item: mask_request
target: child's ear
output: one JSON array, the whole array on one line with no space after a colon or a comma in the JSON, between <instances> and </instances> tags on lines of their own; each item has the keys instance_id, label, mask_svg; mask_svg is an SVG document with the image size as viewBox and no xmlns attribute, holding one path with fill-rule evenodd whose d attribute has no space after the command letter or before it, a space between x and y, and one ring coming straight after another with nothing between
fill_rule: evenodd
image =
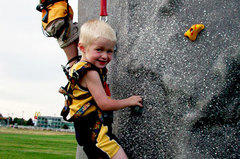
<instances>
[{"instance_id":1,"label":"child's ear","mask_svg":"<svg viewBox=\"0 0 240 159\"><path fill-rule=\"evenodd\" d=\"M78 43L78 46L81 52L85 53L85 47L81 44L83 43Z\"/></svg>"}]
</instances>

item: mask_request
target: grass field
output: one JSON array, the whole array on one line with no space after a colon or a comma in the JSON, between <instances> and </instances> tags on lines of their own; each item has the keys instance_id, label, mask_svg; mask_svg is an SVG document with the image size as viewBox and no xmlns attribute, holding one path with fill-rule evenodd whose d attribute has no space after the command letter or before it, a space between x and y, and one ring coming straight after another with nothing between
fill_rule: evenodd
<instances>
[{"instance_id":1,"label":"grass field","mask_svg":"<svg viewBox=\"0 0 240 159\"><path fill-rule=\"evenodd\" d=\"M77 144L74 134L70 133L55 132L51 131L29 130L25 130L10 128L6 128L0 127L0 159L75 159Z\"/></svg>"}]
</instances>

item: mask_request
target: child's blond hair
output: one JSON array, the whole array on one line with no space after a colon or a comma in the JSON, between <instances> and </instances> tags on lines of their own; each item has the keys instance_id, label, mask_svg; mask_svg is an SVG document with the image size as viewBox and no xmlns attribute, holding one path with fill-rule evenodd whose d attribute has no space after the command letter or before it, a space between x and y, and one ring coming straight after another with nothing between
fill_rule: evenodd
<instances>
[{"instance_id":1,"label":"child's blond hair","mask_svg":"<svg viewBox=\"0 0 240 159\"><path fill-rule=\"evenodd\" d=\"M115 32L110 25L103 21L97 20L90 20L83 24L80 30L80 36L79 43L81 43L81 45L86 47L90 45L94 41L98 38L101 37L101 38L105 38L114 42L118 41L117 40L116 38L116 34Z\"/></svg>"}]
</instances>

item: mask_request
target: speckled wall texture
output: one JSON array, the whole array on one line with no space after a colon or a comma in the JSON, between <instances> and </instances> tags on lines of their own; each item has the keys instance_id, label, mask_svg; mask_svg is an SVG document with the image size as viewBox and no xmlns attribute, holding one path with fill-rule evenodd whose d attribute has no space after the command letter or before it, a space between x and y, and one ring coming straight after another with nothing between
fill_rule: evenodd
<instances>
[{"instance_id":1,"label":"speckled wall texture","mask_svg":"<svg viewBox=\"0 0 240 159\"><path fill-rule=\"evenodd\" d=\"M116 134L121 139L121 144L130 158L137 159L186 158L238 158L240 154L239 150L240 102L240 32L240 0L108 0L108 22L116 30L118 41L116 54L109 67L109 80L113 97L119 99L127 97L133 94L139 94L144 98L144 109L141 115L132 114L129 107L115 113ZM99 18L100 0L79 0L79 25L89 19ZM188 30L193 24L205 24L205 29L201 31L194 43L184 36L184 32Z\"/></svg>"}]
</instances>

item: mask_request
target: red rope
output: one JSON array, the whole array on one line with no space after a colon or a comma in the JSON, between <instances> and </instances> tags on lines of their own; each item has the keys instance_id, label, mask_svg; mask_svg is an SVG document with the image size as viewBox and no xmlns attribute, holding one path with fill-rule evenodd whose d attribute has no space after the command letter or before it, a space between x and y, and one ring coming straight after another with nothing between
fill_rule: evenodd
<instances>
[{"instance_id":1,"label":"red rope","mask_svg":"<svg viewBox=\"0 0 240 159\"><path fill-rule=\"evenodd\" d=\"M107 12L107 0L101 0L101 5L100 16L107 16L108 15Z\"/></svg>"}]
</instances>

